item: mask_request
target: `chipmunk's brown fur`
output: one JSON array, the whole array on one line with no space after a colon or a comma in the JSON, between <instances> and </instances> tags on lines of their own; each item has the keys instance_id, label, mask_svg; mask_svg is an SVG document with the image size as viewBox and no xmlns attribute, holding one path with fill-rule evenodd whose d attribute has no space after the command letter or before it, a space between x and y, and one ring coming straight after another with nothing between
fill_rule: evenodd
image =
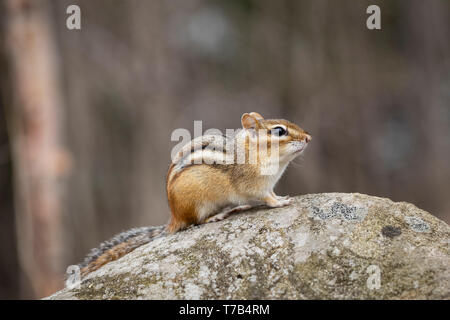
<instances>
[{"instance_id":1,"label":"chipmunk's brown fur","mask_svg":"<svg viewBox=\"0 0 450 320\"><path fill-rule=\"evenodd\" d=\"M171 215L170 223L166 226L137 228L120 234L93 250L80 266L83 275L93 271L105 264L122 256L165 232L173 233L192 225L221 220L235 212L247 209L260 202L274 208L290 204L290 198L276 196L273 189L289 162L301 153L311 139L310 135L295 124L283 119L265 119L257 112L243 114L241 121L243 128L231 137L221 136L202 136L185 145L174 158L169 168L166 179L166 189ZM230 153L223 148L227 143L237 147L233 151L239 149L244 156L244 161L238 162L238 152ZM272 174L262 174L262 168L271 167L275 164L276 171ZM278 156L275 161L271 156L273 151L271 147L278 145ZM229 162L219 161L225 157L233 161ZM256 145L256 149L252 149L251 144ZM255 161L251 161L252 153Z\"/></svg>"}]
</instances>

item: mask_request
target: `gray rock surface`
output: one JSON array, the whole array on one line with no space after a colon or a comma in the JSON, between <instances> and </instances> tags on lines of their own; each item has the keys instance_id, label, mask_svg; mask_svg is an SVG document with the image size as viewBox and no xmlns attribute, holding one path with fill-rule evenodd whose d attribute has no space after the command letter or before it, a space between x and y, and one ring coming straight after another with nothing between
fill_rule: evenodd
<instances>
[{"instance_id":1,"label":"gray rock surface","mask_svg":"<svg viewBox=\"0 0 450 320\"><path fill-rule=\"evenodd\" d=\"M450 227L444 222L408 203L359 194L330 193L326 194L313 194L295 197L295 203L285 208L270 209L261 207L235 215L223 221L193 227L185 231L157 239L114 262L108 264L87 276L78 287L62 289L48 299L448 299L450 295Z\"/></svg>"}]
</instances>

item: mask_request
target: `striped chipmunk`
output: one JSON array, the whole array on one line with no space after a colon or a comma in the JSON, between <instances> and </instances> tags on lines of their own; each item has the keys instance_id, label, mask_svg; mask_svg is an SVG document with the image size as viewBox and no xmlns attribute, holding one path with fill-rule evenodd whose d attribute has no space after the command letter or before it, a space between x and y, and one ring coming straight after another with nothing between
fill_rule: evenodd
<instances>
[{"instance_id":1,"label":"striped chipmunk","mask_svg":"<svg viewBox=\"0 0 450 320\"><path fill-rule=\"evenodd\" d=\"M291 199L287 196L283 197L275 194L273 188L291 161L302 153L311 140L311 136L297 125L289 121L281 119L264 119L258 112L243 113L241 120L242 128L227 135L214 134L197 137L174 153L166 178L166 189L171 215L169 223L163 226L135 228L121 233L92 250L79 267L83 276L99 268L106 263L116 260L127 253L159 236L177 232L193 225L223 220L233 213L249 209L257 205L266 205L270 207L281 207L291 204Z\"/></svg>"}]
</instances>

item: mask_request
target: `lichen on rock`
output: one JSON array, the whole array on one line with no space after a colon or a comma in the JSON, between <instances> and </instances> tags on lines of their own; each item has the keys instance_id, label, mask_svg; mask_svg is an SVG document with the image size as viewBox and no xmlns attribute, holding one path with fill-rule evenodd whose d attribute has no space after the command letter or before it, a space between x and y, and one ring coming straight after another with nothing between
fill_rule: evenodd
<instances>
[{"instance_id":1,"label":"lichen on rock","mask_svg":"<svg viewBox=\"0 0 450 320\"><path fill-rule=\"evenodd\" d=\"M387 199L358 194L329 193L325 194L313 194L296 197L293 205L275 209L261 207L237 214L223 221L196 226L184 231L156 239L121 258L88 275L76 289L65 288L48 299L448 299L450 295L450 253L449 249L450 227L444 222L408 203L401 202L397 203Z\"/></svg>"}]
</instances>

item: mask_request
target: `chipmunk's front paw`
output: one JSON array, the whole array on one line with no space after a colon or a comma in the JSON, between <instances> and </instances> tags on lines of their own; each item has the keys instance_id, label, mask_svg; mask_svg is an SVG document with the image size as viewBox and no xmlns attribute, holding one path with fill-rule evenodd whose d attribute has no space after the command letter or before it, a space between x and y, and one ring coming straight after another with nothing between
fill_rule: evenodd
<instances>
[{"instance_id":1,"label":"chipmunk's front paw","mask_svg":"<svg viewBox=\"0 0 450 320\"><path fill-rule=\"evenodd\" d=\"M271 196L267 197L262 200L270 207L274 208L283 207L292 204L293 200L287 196L288 197L283 197L275 196L277 197Z\"/></svg>"},{"instance_id":2,"label":"chipmunk's front paw","mask_svg":"<svg viewBox=\"0 0 450 320\"><path fill-rule=\"evenodd\" d=\"M286 206L291 204L293 203L293 199L288 196L284 197L280 198L282 199L278 199L278 201L283 205L281 206Z\"/></svg>"}]
</instances>

